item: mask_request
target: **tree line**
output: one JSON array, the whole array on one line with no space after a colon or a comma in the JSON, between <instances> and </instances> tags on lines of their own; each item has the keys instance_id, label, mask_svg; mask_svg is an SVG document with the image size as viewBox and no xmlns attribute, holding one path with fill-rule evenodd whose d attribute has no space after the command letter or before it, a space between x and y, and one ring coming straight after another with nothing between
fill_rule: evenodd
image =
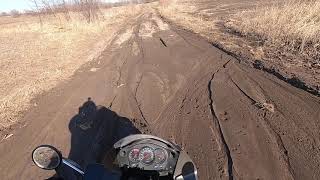
<instances>
[{"instance_id":1,"label":"tree line","mask_svg":"<svg viewBox=\"0 0 320 180\"><path fill-rule=\"evenodd\" d=\"M7 16L18 17L23 14L28 15L38 16L41 24L43 21L43 15L50 15L57 16L57 14L63 15L66 20L70 20L70 12L77 12L81 14L88 23L95 21L98 17L100 13L101 8L108 8L114 6L119 6L131 3L137 4L138 3L148 3L156 0L120 0L115 3L107 3L102 0L29 0L31 6L31 10L19 11L14 9L9 12L2 12L0 15L3 16Z\"/></svg>"}]
</instances>

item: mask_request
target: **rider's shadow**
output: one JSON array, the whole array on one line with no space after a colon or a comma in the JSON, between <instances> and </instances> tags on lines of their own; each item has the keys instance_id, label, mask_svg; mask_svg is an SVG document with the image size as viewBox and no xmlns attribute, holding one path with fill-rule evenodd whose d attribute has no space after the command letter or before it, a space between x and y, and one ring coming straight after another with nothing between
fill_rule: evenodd
<instances>
[{"instance_id":1,"label":"rider's shadow","mask_svg":"<svg viewBox=\"0 0 320 180\"><path fill-rule=\"evenodd\" d=\"M91 163L99 163L105 162L107 155L107 160L110 155L108 154L113 148L113 144L122 138L127 136L131 134L136 134L141 132L131 123L131 121L127 118L119 116L114 112L107 108L103 106L98 106L89 98L79 109L79 113L73 117L70 121L69 125L69 129L71 134L71 147L70 152L68 158L78 163L82 168Z\"/></svg>"}]
</instances>

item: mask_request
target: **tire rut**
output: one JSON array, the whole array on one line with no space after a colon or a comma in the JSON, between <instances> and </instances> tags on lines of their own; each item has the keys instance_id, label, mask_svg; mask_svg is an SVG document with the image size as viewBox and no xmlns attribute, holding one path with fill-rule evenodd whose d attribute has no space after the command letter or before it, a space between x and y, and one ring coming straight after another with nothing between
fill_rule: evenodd
<instances>
[{"instance_id":1,"label":"tire rut","mask_svg":"<svg viewBox=\"0 0 320 180\"><path fill-rule=\"evenodd\" d=\"M212 90L212 84L215 74L216 73L213 73L211 78L208 83L208 96L210 104L209 103L210 108L211 116L212 114L212 119L214 122L215 127L214 132L218 132L219 135L216 134L216 137L220 137L219 143L222 145L227 157L227 168L228 176L229 180L233 180L234 179L233 170L233 161L228 144L226 142L223 132L221 128L221 125L217 116L215 112L213 103L214 103L213 99L212 98L213 91ZM219 71L218 69L217 73Z\"/></svg>"},{"instance_id":2,"label":"tire rut","mask_svg":"<svg viewBox=\"0 0 320 180\"><path fill-rule=\"evenodd\" d=\"M137 107L144 122L149 126L149 124L145 117L143 112L140 106L141 106L139 102L138 101L137 97L137 93L143 78L143 74L141 74L140 78L138 80L137 85L135 89L133 97L134 97Z\"/></svg>"},{"instance_id":3,"label":"tire rut","mask_svg":"<svg viewBox=\"0 0 320 180\"><path fill-rule=\"evenodd\" d=\"M273 142L275 143L277 148L277 152L280 153L280 162L281 160L283 165L284 164L289 175L290 174L290 179L294 179L294 173L291 167L288 155L288 152L283 142L281 137L271 125L265 117L266 117L267 113L271 113L270 112L260 106L260 102L258 102L252 97L248 94L230 77L231 82L235 85L235 86L243 95L244 96L250 100L253 106L254 105L255 106L258 113L262 111L263 113L264 114L260 115L261 119L259 117L260 123L264 128Z\"/></svg>"}]
</instances>

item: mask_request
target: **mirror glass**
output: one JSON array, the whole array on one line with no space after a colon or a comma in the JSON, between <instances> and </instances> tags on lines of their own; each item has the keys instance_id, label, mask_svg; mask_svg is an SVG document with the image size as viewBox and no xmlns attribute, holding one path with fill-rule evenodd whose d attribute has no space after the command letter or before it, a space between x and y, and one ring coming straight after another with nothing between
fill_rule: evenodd
<instances>
[{"instance_id":1,"label":"mirror glass","mask_svg":"<svg viewBox=\"0 0 320 180\"><path fill-rule=\"evenodd\" d=\"M185 163L182 169L182 175L184 180L197 180L197 169L196 171L194 164L192 162L189 162Z\"/></svg>"},{"instance_id":2,"label":"mirror glass","mask_svg":"<svg viewBox=\"0 0 320 180\"><path fill-rule=\"evenodd\" d=\"M39 167L43 169L50 170L56 169L60 164L62 159L59 152L53 147L51 146L45 145L37 147L33 152L32 157L34 163Z\"/></svg>"}]
</instances>

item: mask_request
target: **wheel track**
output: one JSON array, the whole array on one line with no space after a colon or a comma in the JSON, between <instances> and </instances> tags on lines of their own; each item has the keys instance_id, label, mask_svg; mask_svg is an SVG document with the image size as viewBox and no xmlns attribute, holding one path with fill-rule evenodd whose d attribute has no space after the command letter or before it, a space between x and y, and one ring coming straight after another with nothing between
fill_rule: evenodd
<instances>
[{"instance_id":1,"label":"wheel track","mask_svg":"<svg viewBox=\"0 0 320 180\"><path fill-rule=\"evenodd\" d=\"M214 103L213 99L212 98L213 91L212 90L212 84L215 74L213 73L208 83L208 96L210 103L209 103L211 115L212 115L212 119L214 123L214 131L212 132L218 132L218 136L216 133L216 137L220 137L219 144L222 145L227 157L227 166L228 178L229 180L233 180L234 179L233 170L233 160L230 151L230 149L225 139L223 132L221 128L221 125L217 116L215 112L213 103ZM216 72L216 73L219 72L219 70Z\"/></svg>"},{"instance_id":2,"label":"wheel track","mask_svg":"<svg viewBox=\"0 0 320 180\"><path fill-rule=\"evenodd\" d=\"M273 129L271 125L265 118L267 111L267 110L262 110L256 105L260 103L258 102L248 94L230 77L231 82L235 85L238 90L247 98L249 99L256 108L258 112L261 111L263 111L263 114L261 120L259 117L260 122L264 128L267 132L269 136L276 145L277 149L277 153L278 151L280 154L280 159L286 167L286 169L290 175L292 180L293 178L294 180L294 173L291 167L288 155L288 152L284 144L280 135Z\"/></svg>"}]
</instances>

